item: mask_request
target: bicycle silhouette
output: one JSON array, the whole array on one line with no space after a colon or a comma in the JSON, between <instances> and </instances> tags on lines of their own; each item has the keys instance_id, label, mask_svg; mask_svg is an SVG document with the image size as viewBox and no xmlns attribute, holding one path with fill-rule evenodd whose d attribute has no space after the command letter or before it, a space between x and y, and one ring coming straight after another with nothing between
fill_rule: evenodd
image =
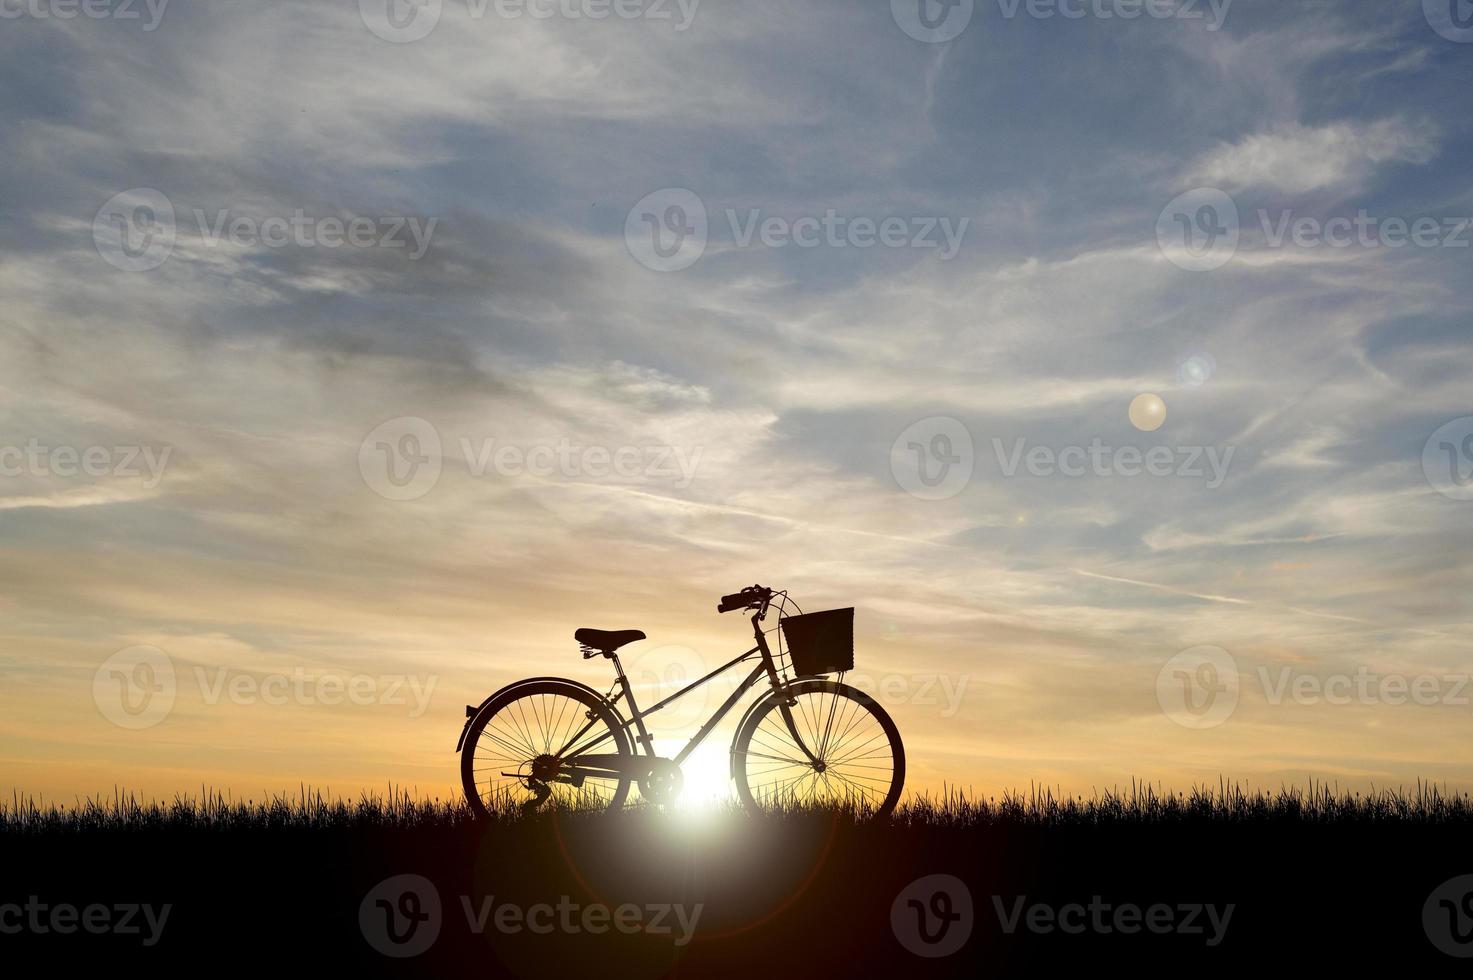
<instances>
[{"instance_id":1,"label":"bicycle silhouette","mask_svg":"<svg viewBox=\"0 0 1473 980\"><path fill-rule=\"evenodd\" d=\"M469 805L481 817L515 804L527 813L544 806L619 810L633 785L638 784L642 800L667 805L678 797L683 781L681 766L754 685L766 678L770 690L747 708L730 748L730 771L740 800L752 811L772 807L843 805L876 817L890 813L900 798L905 774L905 752L896 726L880 705L859 689L842 683L843 673L853 667L853 608L789 616L788 607L798 608L785 593L756 585L722 599L717 611L750 610L756 646L644 711L639 706L616 651L647 636L641 631L576 630L585 661L599 655L612 661L617 678L608 695L577 681L545 676L508 685L468 711L459 744L462 782ZM752 671L672 760L656 756L644 719L736 666L756 659ZM773 656L763 624L776 600L781 642L784 636L790 671ZM620 712L620 700L630 713L627 721ZM837 672L840 682L822 677Z\"/></svg>"}]
</instances>

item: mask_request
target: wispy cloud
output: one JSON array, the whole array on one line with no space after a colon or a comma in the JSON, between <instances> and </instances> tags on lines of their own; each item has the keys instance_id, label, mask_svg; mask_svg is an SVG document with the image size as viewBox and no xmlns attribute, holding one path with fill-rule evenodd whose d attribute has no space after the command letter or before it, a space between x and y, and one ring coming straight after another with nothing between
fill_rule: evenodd
<instances>
[{"instance_id":1,"label":"wispy cloud","mask_svg":"<svg viewBox=\"0 0 1473 980\"><path fill-rule=\"evenodd\" d=\"M1252 135L1203 153L1191 166L1189 181L1231 189L1256 188L1292 194L1328 189L1355 191L1383 165L1390 163L1426 164L1436 157L1440 146L1439 128L1428 120L1416 124L1396 117L1365 122L1342 122L1316 127L1290 125Z\"/></svg>"}]
</instances>

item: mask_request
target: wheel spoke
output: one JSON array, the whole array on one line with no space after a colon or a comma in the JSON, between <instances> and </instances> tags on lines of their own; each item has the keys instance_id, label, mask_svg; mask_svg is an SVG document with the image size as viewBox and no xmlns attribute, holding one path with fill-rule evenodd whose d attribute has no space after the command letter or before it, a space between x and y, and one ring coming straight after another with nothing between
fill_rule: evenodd
<instances>
[{"instance_id":1,"label":"wheel spoke","mask_svg":"<svg viewBox=\"0 0 1473 980\"><path fill-rule=\"evenodd\" d=\"M806 761L793 759L785 757L768 755L752 752L748 752L746 757L751 758L767 759L785 762L789 764L800 765L810 765Z\"/></svg>"}]
</instances>

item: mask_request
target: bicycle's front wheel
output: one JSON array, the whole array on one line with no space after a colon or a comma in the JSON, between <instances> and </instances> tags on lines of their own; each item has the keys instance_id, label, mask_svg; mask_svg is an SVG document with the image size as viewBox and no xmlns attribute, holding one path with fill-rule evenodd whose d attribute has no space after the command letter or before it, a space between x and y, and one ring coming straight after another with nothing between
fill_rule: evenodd
<instances>
[{"instance_id":1,"label":"bicycle's front wheel","mask_svg":"<svg viewBox=\"0 0 1473 980\"><path fill-rule=\"evenodd\" d=\"M847 805L879 817L889 814L899 801L905 777L905 754L897 727L881 706L861 690L828 680L810 679L789 684L784 694L772 694L758 704L737 734L732 750L738 797L753 811L771 807ZM784 703L793 700L784 717Z\"/></svg>"}]
</instances>

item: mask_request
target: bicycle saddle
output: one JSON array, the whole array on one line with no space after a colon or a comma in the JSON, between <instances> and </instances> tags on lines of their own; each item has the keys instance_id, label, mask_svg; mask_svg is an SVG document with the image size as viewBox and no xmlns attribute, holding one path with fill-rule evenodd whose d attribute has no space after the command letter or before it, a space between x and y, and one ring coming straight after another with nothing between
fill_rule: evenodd
<instances>
[{"instance_id":1,"label":"bicycle saddle","mask_svg":"<svg viewBox=\"0 0 1473 980\"><path fill-rule=\"evenodd\" d=\"M607 631L587 628L575 631L575 641L600 652L611 653L630 643L646 639L646 634L640 630Z\"/></svg>"}]
</instances>

